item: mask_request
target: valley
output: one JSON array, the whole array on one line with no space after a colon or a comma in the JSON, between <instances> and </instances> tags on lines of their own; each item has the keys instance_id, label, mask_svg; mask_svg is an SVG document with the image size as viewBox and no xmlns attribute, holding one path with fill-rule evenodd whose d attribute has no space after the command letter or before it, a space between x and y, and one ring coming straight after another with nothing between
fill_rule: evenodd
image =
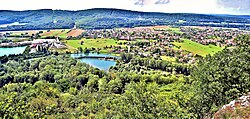
<instances>
[{"instance_id":1,"label":"valley","mask_svg":"<svg viewBox=\"0 0 250 119\"><path fill-rule=\"evenodd\" d=\"M79 11L55 10L43 10L19 11L0 11L0 23L5 25L0 28L0 118L94 118L127 118L150 119L156 118L177 119L200 119L230 117L248 118L249 106L240 109L244 114L238 113L234 108L224 109L223 106L231 101L248 94L250 85L249 49L250 43L249 21L248 17L233 15L209 15L178 13L153 13L111 9L94 9ZM231 110L233 114L225 112L220 110ZM26 24L8 24L17 22Z\"/></svg>"}]
</instances>

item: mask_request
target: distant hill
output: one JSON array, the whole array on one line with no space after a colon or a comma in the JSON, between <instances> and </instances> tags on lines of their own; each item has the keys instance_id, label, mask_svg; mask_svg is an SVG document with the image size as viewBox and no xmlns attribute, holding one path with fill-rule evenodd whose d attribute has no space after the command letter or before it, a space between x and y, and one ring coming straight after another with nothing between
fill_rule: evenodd
<instances>
[{"instance_id":1,"label":"distant hill","mask_svg":"<svg viewBox=\"0 0 250 119\"><path fill-rule=\"evenodd\" d=\"M67 28L72 28L76 22L77 27L83 28L96 29L108 28L127 27L145 26L158 25L192 25L199 26L208 25L203 23L209 23L207 22L218 23L224 22L229 23L245 23L250 24L250 16L223 15L206 15L202 14L172 13L163 13L141 12L134 11L115 9L107 9L99 8L97 9L93 9L77 11L55 10L47 9L39 10L17 11L0 11L0 25L3 24L14 23L12 22L28 23L25 25L17 25L6 27L0 27L0 30L13 30L36 29L44 29ZM250 26L234 25L227 24L208 24L211 26L238 27L236 28L243 27L250 27ZM187 21L179 23L178 20Z\"/></svg>"}]
</instances>

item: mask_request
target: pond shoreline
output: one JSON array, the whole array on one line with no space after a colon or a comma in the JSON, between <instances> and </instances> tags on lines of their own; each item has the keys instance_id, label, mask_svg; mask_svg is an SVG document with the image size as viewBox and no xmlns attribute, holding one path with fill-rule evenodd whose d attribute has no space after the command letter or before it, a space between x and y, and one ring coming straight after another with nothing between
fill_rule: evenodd
<instances>
[{"instance_id":1,"label":"pond shoreline","mask_svg":"<svg viewBox=\"0 0 250 119\"><path fill-rule=\"evenodd\" d=\"M82 53L80 54L70 54L73 58L77 59L82 62L90 65L101 70L108 71L111 66L115 66L116 65L116 61L119 57L111 55L112 54L103 54L99 53L101 54L95 53L88 53L86 54ZM104 59L107 58L106 60ZM112 59L114 60L109 60Z\"/></svg>"},{"instance_id":2,"label":"pond shoreline","mask_svg":"<svg viewBox=\"0 0 250 119\"><path fill-rule=\"evenodd\" d=\"M0 56L1 56L8 55L6 56L13 54L22 54L25 50L27 46L23 46L19 47L0 47Z\"/></svg>"}]
</instances>

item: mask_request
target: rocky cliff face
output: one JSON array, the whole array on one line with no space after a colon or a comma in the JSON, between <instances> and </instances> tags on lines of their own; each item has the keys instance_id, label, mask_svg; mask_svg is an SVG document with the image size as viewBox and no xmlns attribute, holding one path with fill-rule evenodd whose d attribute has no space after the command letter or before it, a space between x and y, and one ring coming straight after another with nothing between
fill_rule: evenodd
<instances>
[{"instance_id":1,"label":"rocky cliff face","mask_svg":"<svg viewBox=\"0 0 250 119\"><path fill-rule=\"evenodd\" d=\"M250 94L246 95L248 96L243 96L238 99L233 101L228 104L223 106L219 111L215 113L214 118L215 119L250 119Z\"/></svg>"}]
</instances>

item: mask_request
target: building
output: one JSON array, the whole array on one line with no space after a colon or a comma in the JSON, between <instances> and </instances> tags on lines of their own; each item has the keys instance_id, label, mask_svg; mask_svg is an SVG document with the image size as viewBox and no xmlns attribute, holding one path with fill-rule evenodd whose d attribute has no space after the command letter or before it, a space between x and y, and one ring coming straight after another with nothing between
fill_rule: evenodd
<instances>
[{"instance_id":1,"label":"building","mask_svg":"<svg viewBox=\"0 0 250 119\"><path fill-rule=\"evenodd\" d=\"M58 49L62 48L66 48L66 47L63 43L59 41L59 38L55 39L35 39L32 41L30 42L32 42L30 46L31 50L30 53L40 52L44 52L44 51L49 49L50 48L54 48Z\"/></svg>"},{"instance_id":2,"label":"building","mask_svg":"<svg viewBox=\"0 0 250 119\"><path fill-rule=\"evenodd\" d=\"M0 39L6 38L5 37L3 33L0 33Z\"/></svg>"},{"instance_id":3,"label":"building","mask_svg":"<svg viewBox=\"0 0 250 119\"><path fill-rule=\"evenodd\" d=\"M48 43L52 43L57 41L57 39L34 39L32 42L32 44L39 44Z\"/></svg>"}]
</instances>

